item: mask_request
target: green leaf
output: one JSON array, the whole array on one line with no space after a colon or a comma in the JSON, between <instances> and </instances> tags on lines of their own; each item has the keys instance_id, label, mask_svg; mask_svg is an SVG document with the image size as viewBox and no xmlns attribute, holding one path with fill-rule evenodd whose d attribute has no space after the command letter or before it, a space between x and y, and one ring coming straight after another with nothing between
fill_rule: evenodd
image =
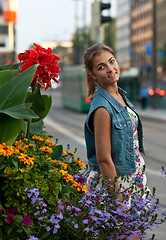
<instances>
[{"instance_id":1,"label":"green leaf","mask_svg":"<svg viewBox=\"0 0 166 240\"><path fill-rule=\"evenodd\" d=\"M0 169L4 169L6 166L6 164L2 164L1 166L0 164Z\"/></svg>"},{"instance_id":2,"label":"green leaf","mask_svg":"<svg viewBox=\"0 0 166 240\"><path fill-rule=\"evenodd\" d=\"M27 90L31 83L34 75L36 71L38 65L37 64L32 66L20 74L11 79L4 85L0 88L0 109L5 108L9 108L19 104L22 104L24 101Z\"/></svg>"},{"instance_id":3,"label":"green leaf","mask_svg":"<svg viewBox=\"0 0 166 240\"><path fill-rule=\"evenodd\" d=\"M0 71L12 69L16 69L14 70L18 69L19 65L19 63L17 64L12 64L4 65L0 65Z\"/></svg>"},{"instance_id":4,"label":"green leaf","mask_svg":"<svg viewBox=\"0 0 166 240\"><path fill-rule=\"evenodd\" d=\"M48 95L42 95L43 103L44 101L45 110L41 118L44 119L47 115L51 107L52 103L52 96Z\"/></svg>"},{"instance_id":5,"label":"green leaf","mask_svg":"<svg viewBox=\"0 0 166 240\"><path fill-rule=\"evenodd\" d=\"M44 124L43 120L40 120L36 122L31 122L30 134L34 135L35 134L40 134L42 132Z\"/></svg>"},{"instance_id":6,"label":"green leaf","mask_svg":"<svg viewBox=\"0 0 166 240\"><path fill-rule=\"evenodd\" d=\"M43 114L45 111L45 107L43 99L39 90L35 92L28 96L25 101L27 103L32 103L31 110L37 115L41 118Z\"/></svg>"},{"instance_id":7,"label":"green leaf","mask_svg":"<svg viewBox=\"0 0 166 240\"><path fill-rule=\"evenodd\" d=\"M11 117L6 115L7 114L0 114L0 143L2 143L4 142L9 145L12 145L17 136L21 130L22 128L22 120L18 119L15 119Z\"/></svg>"},{"instance_id":8,"label":"green leaf","mask_svg":"<svg viewBox=\"0 0 166 240\"><path fill-rule=\"evenodd\" d=\"M12 162L15 167L18 168L18 162L16 161L12 158Z\"/></svg>"},{"instance_id":9,"label":"green leaf","mask_svg":"<svg viewBox=\"0 0 166 240\"><path fill-rule=\"evenodd\" d=\"M14 70L16 71L10 70L3 70L5 71L0 71L0 88L7 82L12 78L15 77L18 71Z\"/></svg>"},{"instance_id":10,"label":"green leaf","mask_svg":"<svg viewBox=\"0 0 166 240\"><path fill-rule=\"evenodd\" d=\"M50 154L49 157L51 157L53 159L60 160L61 157L63 152L63 146L61 145L54 145L56 146L51 146L51 147L53 151L54 152Z\"/></svg>"},{"instance_id":11,"label":"green leaf","mask_svg":"<svg viewBox=\"0 0 166 240\"><path fill-rule=\"evenodd\" d=\"M27 108L23 105L19 104L20 105L17 105L11 108L1 110L0 108L0 113L3 113L8 115L14 118L19 119L23 119L27 118L25 119L34 118L38 118L38 117L34 112Z\"/></svg>"},{"instance_id":12,"label":"green leaf","mask_svg":"<svg viewBox=\"0 0 166 240\"><path fill-rule=\"evenodd\" d=\"M43 234L42 235L40 238L41 240L44 239L48 239L48 237L50 234L50 232L47 232Z\"/></svg>"}]
</instances>

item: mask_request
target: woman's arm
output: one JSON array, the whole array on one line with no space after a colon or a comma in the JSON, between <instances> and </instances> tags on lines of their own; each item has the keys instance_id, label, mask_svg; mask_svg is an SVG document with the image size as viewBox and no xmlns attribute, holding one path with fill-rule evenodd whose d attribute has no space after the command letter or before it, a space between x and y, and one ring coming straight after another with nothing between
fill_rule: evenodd
<instances>
[{"instance_id":1,"label":"woman's arm","mask_svg":"<svg viewBox=\"0 0 166 240\"><path fill-rule=\"evenodd\" d=\"M111 155L111 121L110 116L108 112L104 107L100 107L94 112L93 121L94 126L95 142L96 153L97 159L100 169L103 178L104 180L106 176L108 180L110 178L113 182L117 175L114 163L113 162ZM119 185L117 181L116 184L116 189L119 189Z\"/></svg>"}]
</instances>

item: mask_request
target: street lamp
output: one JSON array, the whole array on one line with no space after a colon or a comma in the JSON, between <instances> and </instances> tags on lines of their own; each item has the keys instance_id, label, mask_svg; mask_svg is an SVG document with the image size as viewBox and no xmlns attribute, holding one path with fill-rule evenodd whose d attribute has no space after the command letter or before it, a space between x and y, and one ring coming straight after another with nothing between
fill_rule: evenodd
<instances>
[{"instance_id":1,"label":"street lamp","mask_svg":"<svg viewBox=\"0 0 166 240\"><path fill-rule=\"evenodd\" d=\"M153 17L153 59L152 57L153 65L153 89L155 90L157 87L157 45L156 47L157 41L157 35L156 24L157 26L156 21L156 0L153 0L153 11L152 9L153 13L152 15ZM155 93L153 96L153 107L155 110L156 106L157 97Z\"/></svg>"}]
</instances>

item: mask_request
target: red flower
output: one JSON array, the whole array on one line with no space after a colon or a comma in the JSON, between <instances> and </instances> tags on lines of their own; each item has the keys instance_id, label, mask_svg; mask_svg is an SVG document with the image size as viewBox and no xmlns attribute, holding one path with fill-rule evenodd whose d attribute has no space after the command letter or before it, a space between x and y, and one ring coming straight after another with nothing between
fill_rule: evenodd
<instances>
[{"instance_id":1,"label":"red flower","mask_svg":"<svg viewBox=\"0 0 166 240\"><path fill-rule=\"evenodd\" d=\"M60 59L59 57L52 53L52 49L50 48L46 49L37 44L34 43L34 44L36 48L28 50L27 49L24 53L20 53L18 56L19 61L20 59L20 66L21 72L25 71L27 69L31 66L35 64L39 64L39 65L34 76L31 85L32 86L36 85L34 84L38 84L41 86L45 86L45 90L47 90L50 86L51 88L51 80L53 80L59 83L57 79L59 78L58 74L61 70L59 66L57 64Z\"/></svg>"}]
</instances>

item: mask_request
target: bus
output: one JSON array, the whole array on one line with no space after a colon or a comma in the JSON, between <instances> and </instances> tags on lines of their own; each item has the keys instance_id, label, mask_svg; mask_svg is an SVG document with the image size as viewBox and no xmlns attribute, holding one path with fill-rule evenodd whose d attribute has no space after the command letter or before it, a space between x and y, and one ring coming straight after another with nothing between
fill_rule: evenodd
<instances>
[{"instance_id":1,"label":"bus","mask_svg":"<svg viewBox=\"0 0 166 240\"><path fill-rule=\"evenodd\" d=\"M91 99L87 97L87 87L85 77L85 72L82 66L78 65L79 66L72 66L64 67L61 74L61 80L62 84L61 88L62 94L62 102L63 106L67 107L80 112L88 112L89 110Z\"/></svg>"},{"instance_id":2,"label":"bus","mask_svg":"<svg viewBox=\"0 0 166 240\"><path fill-rule=\"evenodd\" d=\"M64 67L61 74L61 79L62 87L61 85L62 95L62 102L63 106L67 107L80 112L88 112L90 107L91 100L92 99L87 97L87 86L85 78L85 72L82 66L78 65L80 66L72 66ZM139 77L138 78L138 73L137 69L132 68L130 71L122 72L119 79L118 84L122 88L127 91L127 95L130 100L134 102L138 102L139 100L139 94L141 83L141 81Z\"/></svg>"}]
</instances>

